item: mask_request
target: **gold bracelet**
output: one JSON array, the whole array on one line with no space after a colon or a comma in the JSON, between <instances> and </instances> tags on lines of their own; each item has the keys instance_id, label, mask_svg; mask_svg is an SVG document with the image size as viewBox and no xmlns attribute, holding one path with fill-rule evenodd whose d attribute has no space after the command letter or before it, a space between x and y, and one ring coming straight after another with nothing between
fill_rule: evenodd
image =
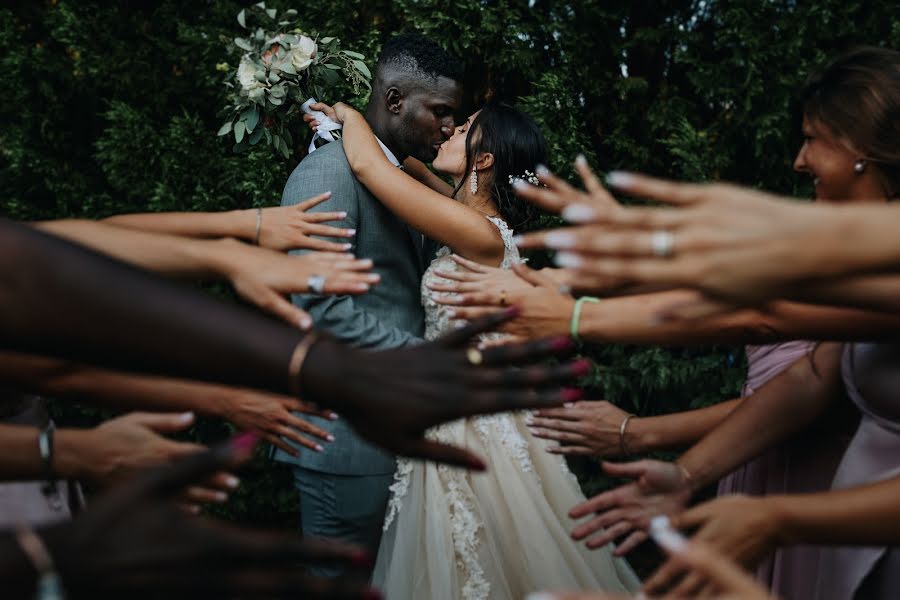
<instances>
[{"instance_id":1,"label":"gold bracelet","mask_svg":"<svg viewBox=\"0 0 900 600\"><path fill-rule=\"evenodd\" d=\"M319 335L315 332L311 331L299 342L293 351L289 363L289 379L288 383L289 389L294 396L299 398L301 394L300 377L302 369L309 351L313 344L319 339Z\"/></svg>"},{"instance_id":2,"label":"gold bracelet","mask_svg":"<svg viewBox=\"0 0 900 600\"><path fill-rule=\"evenodd\" d=\"M631 453L627 446L625 439L625 434L627 425L630 420L637 416L634 414L628 414L623 420L620 426L619 433L619 442L620 448L622 455L626 457L630 457Z\"/></svg>"}]
</instances>

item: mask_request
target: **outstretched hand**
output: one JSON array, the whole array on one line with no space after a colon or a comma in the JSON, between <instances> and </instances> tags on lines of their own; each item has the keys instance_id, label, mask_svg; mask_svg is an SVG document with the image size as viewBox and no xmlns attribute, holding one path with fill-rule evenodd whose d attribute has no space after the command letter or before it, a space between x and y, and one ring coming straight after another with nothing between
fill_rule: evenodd
<instances>
[{"instance_id":1,"label":"outstretched hand","mask_svg":"<svg viewBox=\"0 0 900 600\"><path fill-rule=\"evenodd\" d=\"M560 365L540 364L543 359L572 352L575 346L567 336L522 344L506 345L478 350L472 346L479 334L494 329L517 314L515 308L504 312L488 316L449 333L434 341L412 347L364 353L324 340L313 345L302 371L301 391L305 399L314 402L327 401L367 439L395 453L478 469L486 468L482 460L468 451L426 439L425 430L437 424L463 417L489 413L560 405L581 398L579 390L559 388L562 384L586 374L591 366L583 360Z\"/></svg>"},{"instance_id":2,"label":"outstretched hand","mask_svg":"<svg viewBox=\"0 0 900 600\"><path fill-rule=\"evenodd\" d=\"M98 498L86 511L72 522L48 527L38 532L44 540L61 576L64 588L75 597L162 596L178 598L215 597L273 597L364 598L365 586L344 581L328 581L307 576L297 563L339 563L364 567L371 560L362 549L342 543L308 539L239 528L209 519L185 515L174 506L178 490L205 480L218 471L236 466L251 457L256 437L244 435L210 451L189 456L172 465L148 472Z\"/></svg>"},{"instance_id":3,"label":"outstretched hand","mask_svg":"<svg viewBox=\"0 0 900 600\"><path fill-rule=\"evenodd\" d=\"M656 515L672 515L681 512L692 495L692 490L683 470L676 464L653 460L642 460L629 463L603 463L603 469L608 475L631 478L635 481L595 496L572 508L569 513L570 518L576 519L595 514L593 518L572 530L572 537L577 540L588 538L587 546L592 549L602 547L627 534L629 536L614 550L617 557L626 554L646 539L650 520Z\"/></svg>"},{"instance_id":4,"label":"outstretched hand","mask_svg":"<svg viewBox=\"0 0 900 600\"><path fill-rule=\"evenodd\" d=\"M331 192L325 192L294 205L263 208L261 215L258 242L259 246L281 252L298 249L306 249L320 251L347 252L353 246L348 242L333 242L320 239L311 236L318 236L338 238L351 238L357 233L353 230L323 224L328 222L339 221L346 217L346 212L310 212L310 210L331 197Z\"/></svg>"}]
</instances>

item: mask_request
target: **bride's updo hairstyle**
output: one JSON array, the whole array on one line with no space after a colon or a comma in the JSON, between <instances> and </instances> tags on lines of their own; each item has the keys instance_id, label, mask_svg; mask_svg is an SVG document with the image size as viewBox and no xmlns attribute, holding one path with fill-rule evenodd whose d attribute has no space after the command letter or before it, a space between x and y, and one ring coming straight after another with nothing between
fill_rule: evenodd
<instances>
[{"instance_id":1,"label":"bride's updo hairstyle","mask_svg":"<svg viewBox=\"0 0 900 600\"><path fill-rule=\"evenodd\" d=\"M547 164L548 154L546 140L534 120L522 111L504 103L490 103L483 107L468 129L465 143L466 173L470 173L480 152L493 154L493 165L487 182L479 182L479 185L488 185L493 199L501 216L511 228L518 231L529 223L538 213L538 208L515 195L512 185L512 179L526 179L526 171L533 176L538 164ZM469 184L469 177L465 176L455 191L454 197L463 186Z\"/></svg>"},{"instance_id":2,"label":"bride's updo hairstyle","mask_svg":"<svg viewBox=\"0 0 900 600\"><path fill-rule=\"evenodd\" d=\"M859 47L837 57L820 70L811 75L799 95L800 110L809 120L824 126L851 151L857 153L871 165L876 168L887 196L895 200L900 193L900 51L875 47Z\"/></svg>"}]
</instances>

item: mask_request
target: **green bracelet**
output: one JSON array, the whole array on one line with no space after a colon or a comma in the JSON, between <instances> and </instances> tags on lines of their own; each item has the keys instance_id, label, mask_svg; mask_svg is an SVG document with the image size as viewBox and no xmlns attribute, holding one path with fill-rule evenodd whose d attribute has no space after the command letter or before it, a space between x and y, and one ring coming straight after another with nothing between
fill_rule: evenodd
<instances>
[{"instance_id":1,"label":"green bracelet","mask_svg":"<svg viewBox=\"0 0 900 600\"><path fill-rule=\"evenodd\" d=\"M600 301L599 299L594 297L582 296L576 300L570 323L570 333L573 339L580 345L581 341L578 331L583 302L587 302L596 303Z\"/></svg>"}]
</instances>

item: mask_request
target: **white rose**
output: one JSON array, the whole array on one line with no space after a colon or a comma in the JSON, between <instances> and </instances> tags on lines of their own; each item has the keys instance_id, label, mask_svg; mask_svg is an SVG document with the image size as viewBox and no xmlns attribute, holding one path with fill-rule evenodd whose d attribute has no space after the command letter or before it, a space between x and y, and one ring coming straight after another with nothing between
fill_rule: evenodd
<instances>
[{"instance_id":1,"label":"white rose","mask_svg":"<svg viewBox=\"0 0 900 600\"><path fill-rule=\"evenodd\" d=\"M298 72L307 69L312 63L317 51L317 46L314 40L306 36L301 35L298 43L292 45L291 52L291 61L293 66Z\"/></svg>"},{"instance_id":2,"label":"white rose","mask_svg":"<svg viewBox=\"0 0 900 600\"><path fill-rule=\"evenodd\" d=\"M237 78L242 88L248 92L263 86L263 84L258 81L255 76L258 67L249 59L245 57L240 62L237 72Z\"/></svg>"}]
</instances>

